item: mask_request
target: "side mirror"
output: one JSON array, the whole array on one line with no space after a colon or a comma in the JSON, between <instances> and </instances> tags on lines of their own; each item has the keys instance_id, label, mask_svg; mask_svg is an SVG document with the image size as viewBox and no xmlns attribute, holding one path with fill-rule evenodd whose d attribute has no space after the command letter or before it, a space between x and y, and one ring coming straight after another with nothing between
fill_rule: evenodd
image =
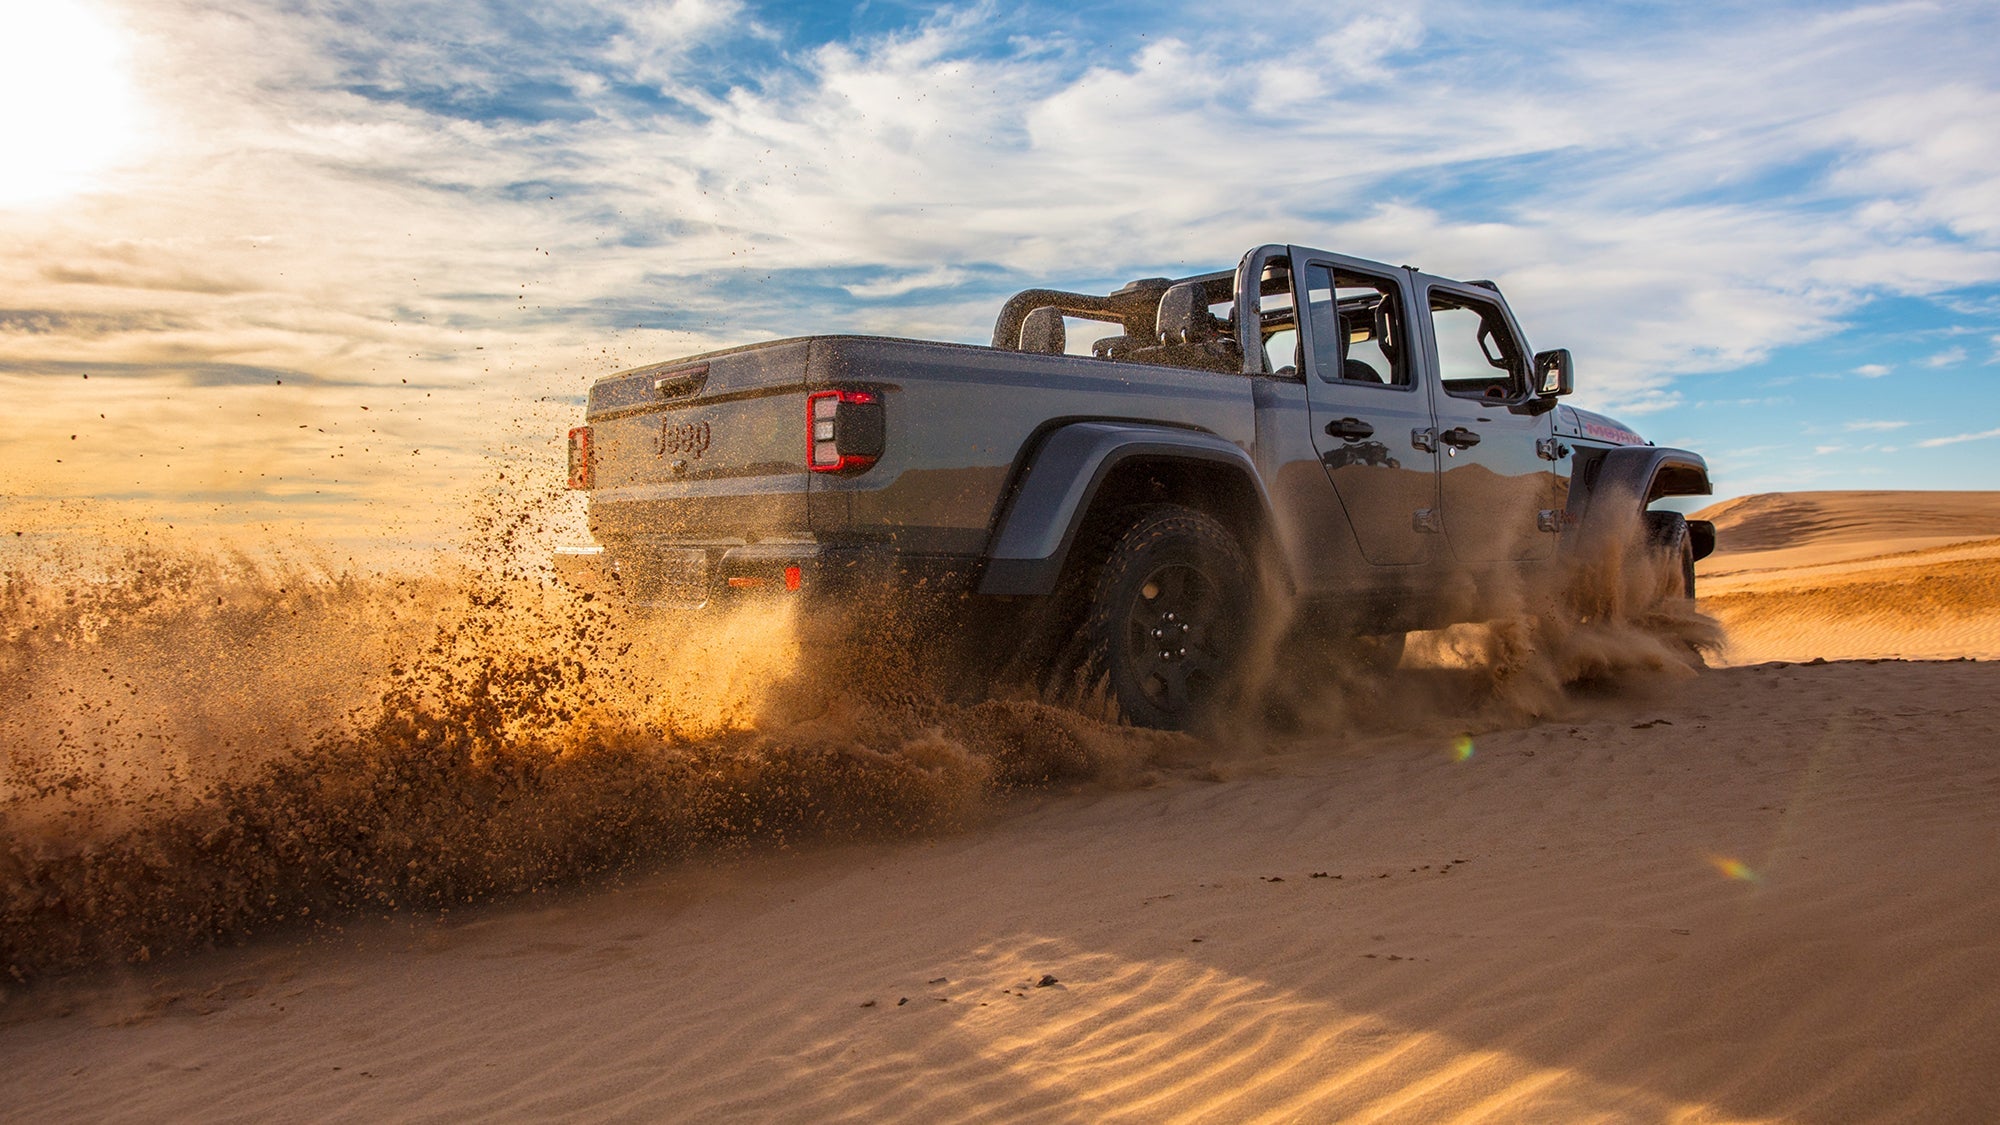
<instances>
[{"instance_id":1,"label":"side mirror","mask_svg":"<svg viewBox=\"0 0 2000 1125\"><path fill-rule=\"evenodd\" d=\"M1574 389L1573 361L1568 349L1554 349L1538 353L1535 357L1535 381L1537 398L1555 398L1571 394Z\"/></svg>"}]
</instances>

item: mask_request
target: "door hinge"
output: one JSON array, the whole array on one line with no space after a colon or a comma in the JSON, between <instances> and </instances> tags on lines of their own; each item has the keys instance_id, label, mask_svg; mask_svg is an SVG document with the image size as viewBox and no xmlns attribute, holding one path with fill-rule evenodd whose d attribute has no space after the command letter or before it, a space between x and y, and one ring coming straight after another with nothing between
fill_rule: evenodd
<instances>
[{"instance_id":1,"label":"door hinge","mask_svg":"<svg viewBox=\"0 0 2000 1125\"><path fill-rule=\"evenodd\" d=\"M1414 448L1420 451L1435 452L1437 448L1436 439L1436 431L1432 428L1418 428L1411 431L1411 443Z\"/></svg>"},{"instance_id":2,"label":"door hinge","mask_svg":"<svg viewBox=\"0 0 2000 1125\"><path fill-rule=\"evenodd\" d=\"M1536 443L1536 451L1539 457L1544 460L1555 461L1568 454L1569 450L1555 437L1539 438Z\"/></svg>"},{"instance_id":3,"label":"door hinge","mask_svg":"<svg viewBox=\"0 0 2000 1125\"><path fill-rule=\"evenodd\" d=\"M1442 533L1441 519L1437 510L1430 508L1424 508L1413 511L1412 527L1414 531L1422 533Z\"/></svg>"},{"instance_id":4,"label":"door hinge","mask_svg":"<svg viewBox=\"0 0 2000 1125\"><path fill-rule=\"evenodd\" d=\"M1564 522L1564 511L1555 509L1538 510L1537 517L1537 526L1541 532L1559 533L1563 530Z\"/></svg>"}]
</instances>

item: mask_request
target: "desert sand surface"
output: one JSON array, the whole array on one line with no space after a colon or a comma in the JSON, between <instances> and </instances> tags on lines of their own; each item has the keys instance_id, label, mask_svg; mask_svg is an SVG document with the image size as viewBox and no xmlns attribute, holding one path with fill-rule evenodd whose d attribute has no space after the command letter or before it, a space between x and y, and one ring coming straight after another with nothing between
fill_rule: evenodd
<instances>
[{"instance_id":1,"label":"desert sand surface","mask_svg":"<svg viewBox=\"0 0 2000 1125\"><path fill-rule=\"evenodd\" d=\"M1 1114L11 1120L1702 1121L2000 1121L2000 989L2000 692L1996 652L1997 494L1805 494L1740 500L1716 515L1726 549L1704 564L1704 604L1731 628L1731 648L1699 675L1639 675L1579 690L1538 717L1422 711L1453 673L1412 666L1376 702L1399 719L1313 735L1185 743L1118 778L1016 791L959 829L876 843L736 849L602 885L423 916L403 914L14 988L0 1004ZM1964 522L1865 532L1875 511L1907 512L1919 501L1948 505Z\"/></svg>"},{"instance_id":2,"label":"desert sand surface","mask_svg":"<svg viewBox=\"0 0 2000 1125\"><path fill-rule=\"evenodd\" d=\"M1697 514L1717 523L1718 549L1696 567L1703 608L1726 626L1730 642L1721 659L1736 665L1774 660L2000 657L2000 569L2000 492L1877 492L1843 491L1756 495L1719 503Z\"/></svg>"}]
</instances>

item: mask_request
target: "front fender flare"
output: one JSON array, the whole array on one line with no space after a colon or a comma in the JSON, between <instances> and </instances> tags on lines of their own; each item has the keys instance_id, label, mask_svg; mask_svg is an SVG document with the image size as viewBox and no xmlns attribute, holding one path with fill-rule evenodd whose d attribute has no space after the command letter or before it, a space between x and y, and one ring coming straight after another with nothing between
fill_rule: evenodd
<instances>
[{"instance_id":1,"label":"front fender flare","mask_svg":"<svg viewBox=\"0 0 2000 1125\"><path fill-rule=\"evenodd\" d=\"M1253 462L1241 448L1212 433L1144 423L1091 421L1066 424L1050 433L1038 446L991 538L977 593L991 595L1041 595L1053 592L1065 562L1102 483L1120 465L1137 458L1208 462L1242 474L1253 490L1267 518L1272 507Z\"/></svg>"},{"instance_id":2,"label":"front fender flare","mask_svg":"<svg viewBox=\"0 0 2000 1125\"><path fill-rule=\"evenodd\" d=\"M1646 446L1628 446L1608 450L1598 459L1587 480L1572 482L1565 513L1565 527L1574 530L1573 546L1588 544L1594 535L1611 534L1618 524L1614 514L1621 505L1636 511L1664 496L1712 495L1712 488L1705 459L1692 452L1673 448ZM1708 542L1712 548L1712 530Z\"/></svg>"}]
</instances>

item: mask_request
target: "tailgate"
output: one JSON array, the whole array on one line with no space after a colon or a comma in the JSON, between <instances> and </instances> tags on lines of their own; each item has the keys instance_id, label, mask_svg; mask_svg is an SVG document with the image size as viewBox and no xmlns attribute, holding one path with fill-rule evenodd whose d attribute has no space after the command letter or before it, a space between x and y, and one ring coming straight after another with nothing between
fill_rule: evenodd
<instances>
[{"instance_id":1,"label":"tailgate","mask_svg":"<svg viewBox=\"0 0 2000 1125\"><path fill-rule=\"evenodd\" d=\"M596 479L591 504L592 531L600 540L636 537L744 541L770 536L804 535L808 530L804 397L809 343L802 339L762 344L633 370L603 379L591 388L585 419L591 428Z\"/></svg>"}]
</instances>

